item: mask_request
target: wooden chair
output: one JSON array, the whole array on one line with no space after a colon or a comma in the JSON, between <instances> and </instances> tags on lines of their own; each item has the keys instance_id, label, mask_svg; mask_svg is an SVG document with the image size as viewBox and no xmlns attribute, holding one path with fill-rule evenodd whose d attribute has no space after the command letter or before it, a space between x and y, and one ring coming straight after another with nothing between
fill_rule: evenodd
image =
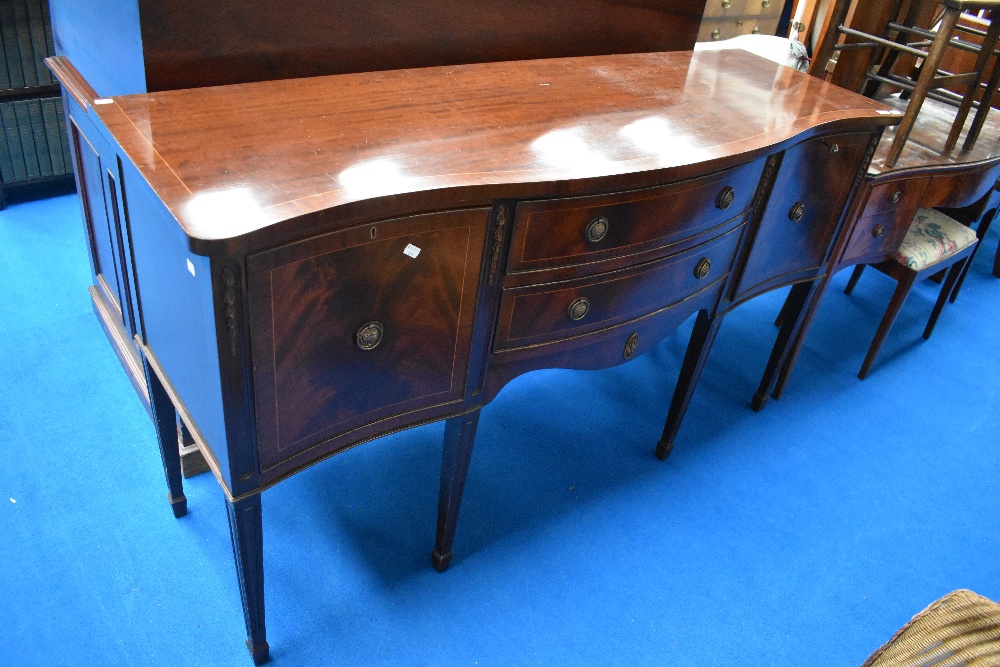
<instances>
[{"instance_id":1,"label":"wooden chair","mask_svg":"<svg viewBox=\"0 0 1000 667\"><path fill-rule=\"evenodd\" d=\"M986 68L1000 35L1000 21L991 21L981 46L956 38L956 32L966 29L959 26L958 20L963 11L1000 9L1000 0L933 0L940 5L941 13L936 32L917 26L919 17L927 13L922 9L925 0L912 0L905 7L903 0L895 0L896 21L889 21L885 34L877 35L849 28L843 25L852 0L835 0L828 23L839 28L826 30L811 71L816 76L824 76L827 63L834 52L846 49L873 48L880 66L866 75L867 83L893 86L909 94L909 102L886 159L885 167L893 167L898 160L924 100L929 97L957 104L958 112L944 147L947 152L954 148L970 111L975 105L976 94L986 78ZM1000 66L993 66L978 111L962 148L967 151L975 144L1000 80ZM979 52L973 71L956 74L940 71L939 66L948 47ZM896 57L900 53L923 59L923 63L915 79L892 72ZM965 93L955 100L937 91L945 85L965 85ZM837 45L840 34L856 40ZM865 87L866 94L872 95L879 85Z\"/></svg>"},{"instance_id":2,"label":"wooden chair","mask_svg":"<svg viewBox=\"0 0 1000 667\"><path fill-rule=\"evenodd\" d=\"M930 337L942 309L952 292L965 265L972 255L978 243L976 233L968 227L933 209L919 209L899 250L893 258L872 266L881 272L895 279L898 283L873 340L858 376L861 380L867 376L874 361L912 286L920 279L951 267L923 334L924 340ZM851 294L865 267L862 263L856 267L845 289L845 294Z\"/></svg>"}]
</instances>

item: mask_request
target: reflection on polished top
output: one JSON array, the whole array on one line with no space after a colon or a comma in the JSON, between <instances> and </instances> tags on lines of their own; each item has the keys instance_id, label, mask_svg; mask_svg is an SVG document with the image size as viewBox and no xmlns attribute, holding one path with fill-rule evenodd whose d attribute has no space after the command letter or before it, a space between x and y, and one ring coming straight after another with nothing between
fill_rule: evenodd
<instances>
[{"instance_id":1,"label":"reflection on polished top","mask_svg":"<svg viewBox=\"0 0 1000 667\"><path fill-rule=\"evenodd\" d=\"M374 198L448 189L452 198L441 203L456 206L486 203L483 197L532 195L524 184L587 179L656 170L669 179L671 169L715 161L722 166L728 156L759 152L826 122L862 117L897 122L899 114L883 105L741 51L656 53L526 61L365 73L163 92L95 101L93 109L193 239L226 239L305 214Z\"/></svg>"}]
</instances>

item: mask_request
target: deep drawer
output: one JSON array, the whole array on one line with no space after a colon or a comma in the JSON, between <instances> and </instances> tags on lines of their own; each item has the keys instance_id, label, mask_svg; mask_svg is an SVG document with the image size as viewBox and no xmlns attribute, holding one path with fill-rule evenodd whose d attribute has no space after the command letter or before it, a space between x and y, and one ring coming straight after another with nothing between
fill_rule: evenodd
<instances>
[{"instance_id":1,"label":"deep drawer","mask_svg":"<svg viewBox=\"0 0 1000 667\"><path fill-rule=\"evenodd\" d=\"M501 304L500 321L495 349L507 349L556 340L597 330L646 314L680 301L729 273L743 229L743 225L705 244L676 255L623 270L604 273L581 279L505 290Z\"/></svg>"},{"instance_id":2,"label":"deep drawer","mask_svg":"<svg viewBox=\"0 0 1000 667\"><path fill-rule=\"evenodd\" d=\"M753 198L764 164L763 159L707 176L648 189L606 195L519 203L516 210L510 258L507 269L509 273L592 262L622 254L671 244L719 225L745 211Z\"/></svg>"}]
</instances>

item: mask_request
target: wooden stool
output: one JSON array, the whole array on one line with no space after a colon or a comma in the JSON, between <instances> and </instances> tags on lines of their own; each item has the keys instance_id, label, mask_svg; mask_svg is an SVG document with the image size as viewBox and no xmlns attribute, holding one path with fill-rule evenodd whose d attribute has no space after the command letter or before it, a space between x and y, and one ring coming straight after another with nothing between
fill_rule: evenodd
<instances>
[{"instance_id":1,"label":"wooden stool","mask_svg":"<svg viewBox=\"0 0 1000 667\"><path fill-rule=\"evenodd\" d=\"M929 339L942 309L953 290L965 264L974 252L978 241L975 232L964 225L933 209L919 209L899 250L893 258L872 266L881 272L897 280L898 284L878 328L858 376L861 380L866 377L913 284L923 277L939 272L951 266L929 320L923 334L923 339ZM845 289L845 294L851 294L865 267L862 263L856 267Z\"/></svg>"}]
</instances>

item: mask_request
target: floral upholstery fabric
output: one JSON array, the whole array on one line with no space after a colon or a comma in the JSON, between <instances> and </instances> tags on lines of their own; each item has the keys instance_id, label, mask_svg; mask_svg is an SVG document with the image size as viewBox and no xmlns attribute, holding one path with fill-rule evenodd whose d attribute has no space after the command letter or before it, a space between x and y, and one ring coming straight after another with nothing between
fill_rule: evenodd
<instances>
[{"instance_id":1,"label":"floral upholstery fabric","mask_svg":"<svg viewBox=\"0 0 1000 667\"><path fill-rule=\"evenodd\" d=\"M975 232L964 225L933 209L920 208L917 212L895 257L896 261L915 270L919 271L953 255L975 243L977 239Z\"/></svg>"}]
</instances>

